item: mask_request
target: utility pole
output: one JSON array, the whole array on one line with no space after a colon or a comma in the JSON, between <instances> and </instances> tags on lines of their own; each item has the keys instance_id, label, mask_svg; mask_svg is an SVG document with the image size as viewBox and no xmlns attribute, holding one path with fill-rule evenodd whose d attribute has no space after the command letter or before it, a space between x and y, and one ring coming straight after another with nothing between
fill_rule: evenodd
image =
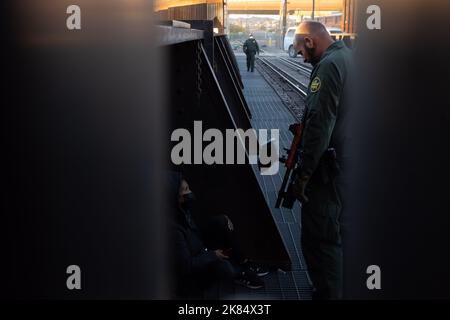
<instances>
[{"instance_id":1,"label":"utility pole","mask_svg":"<svg viewBox=\"0 0 450 320\"><path fill-rule=\"evenodd\" d=\"M287 29L287 8L288 0L282 0L282 5L281 9L282 13L281 24L281 33L280 40L281 38L280 48L283 49L284 45L284 37L286 33Z\"/></svg>"},{"instance_id":2,"label":"utility pole","mask_svg":"<svg viewBox=\"0 0 450 320\"><path fill-rule=\"evenodd\" d=\"M312 12L311 16L312 20L315 20L315 0L312 0Z\"/></svg>"}]
</instances>

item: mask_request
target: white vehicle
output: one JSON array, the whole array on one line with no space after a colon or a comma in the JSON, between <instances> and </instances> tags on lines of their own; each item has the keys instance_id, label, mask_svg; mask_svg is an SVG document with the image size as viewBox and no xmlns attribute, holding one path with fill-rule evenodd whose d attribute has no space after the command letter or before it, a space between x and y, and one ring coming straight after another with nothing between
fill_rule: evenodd
<instances>
[{"instance_id":1,"label":"white vehicle","mask_svg":"<svg viewBox=\"0 0 450 320\"><path fill-rule=\"evenodd\" d=\"M329 34L332 35L337 34L341 34L342 32L343 31L339 28L335 27L328 27L330 28L326 28Z\"/></svg>"},{"instance_id":2,"label":"white vehicle","mask_svg":"<svg viewBox=\"0 0 450 320\"><path fill-rule=\"evenodd\" d=\"M294 48L293 45L294 36L295 36L296 27L292 27L288 28L284 38L284 50L287 51L290 57L295 58L297 55L297 53Z\"/></svg>"},{"instance_id":3,"label":"white vehicle","mask_svg":"<svg viewBox=\"0 0 450 320\"><path fill-rule=\"evenodd\" d=\"M296 27L289 27L287 31L284 38L284 50L288 52L289 56L290 57L294 58L297 56L297 52L295 50L293 46L293 42L295 35ZM327 28L328 33L333 36L337 35L342 34L342 30L340 28L332 27L331 28Z\"/></svg>"}]
</instances>

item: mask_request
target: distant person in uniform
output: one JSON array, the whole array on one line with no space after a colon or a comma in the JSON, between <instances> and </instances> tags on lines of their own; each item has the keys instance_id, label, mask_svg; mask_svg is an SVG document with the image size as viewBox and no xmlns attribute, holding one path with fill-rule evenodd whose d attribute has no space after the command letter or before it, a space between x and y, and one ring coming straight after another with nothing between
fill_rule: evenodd
<instances>
[{"instance_id":1,"label":"distant person in uniform","mask_svg":"<svg viewBox=\"0 0 450 320\"><path fill-rule=\"evenodd\" d=\"M313 65L306 101L306 111L301 150L302 150L300 171L294 189L295 196L302 202L301 220L302 224L302 247L308 270L314 286L313 299L342 299L343 273L343 260L341 230L341 215L343 207L342 198L342 169L346 169L343 160L346 156L344 146L345 142L348 138L346 134L346 126L348 119L348 99L346 93L348 86L351 62L351 52L342 41L334 41L321 23L313 21L301 22L296 31L294 46L297 52L303 56L304 61Z\"/></svg>"},{"instance_id":2,"label":"distant person in uniform","mask_svg":"<svg viewBox=\"0 0 450 320\"><path fill-rule=\"evenodd\" d=\"M257 53L259 56L259 47L257 42L254 38L252 34L250 34L248 39L245 42L243 46L243 51L246 55L247 59L247 71L249 71L254 72L255 56Z\"/></svg>"}]
</instances>

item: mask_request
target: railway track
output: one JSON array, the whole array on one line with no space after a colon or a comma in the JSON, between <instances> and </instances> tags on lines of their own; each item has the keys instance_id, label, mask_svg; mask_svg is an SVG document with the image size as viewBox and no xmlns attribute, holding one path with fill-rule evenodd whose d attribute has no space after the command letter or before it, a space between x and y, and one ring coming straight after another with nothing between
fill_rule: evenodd
<instances>
[{"instance_id":1,"label":"railway track","mask_svg":"<svg viewBox=\"0 0 450 320\"><path fill-rule=\"evenodd\" d=\"M262 57L260 56L257 60L260 72L266 80L274 89L286 107L292 114L297 121L301 121L303 118L305 110L305 101L307 93L307 86L304 84L297 78L291 75L271 61L273 57L269 58Z\"/></svg>"},{"instance_id":2,"label":"railway track","mask_svg":"<svg viewBox=\"0 0 450 320\"><path fill-rule=\"evenodd\" d=\"M282 82L286 83L304 99L307 94L307 86L298 79L287 72L268 59L263 57L259 57L259 61L268 69L274 73Z\"/></svg>"},{"instance_id":3,"label":"railway track","mask_svg":"<svg viewBox=\"0 0 450 320\"><path fill-rule=\"evenodd\" d=\"M305 69L305 71L310 72L314 69L313 68L311 65L300 62L298 59L293 58L289 58L281 57L283 59L290 62L291 63L295 65Z\"/></svg>"},{"instance_id":4,"label":"railway track","mask_svg":"<svg viewBox=\"0 0 450 320\"><path fill-rule=\"evenodd\" d=\"M289 66L298 72L299 72L306 76L310 77L312 70L309 68L305 66L300 64L301 63L293 62L293 61L286 58L280 57L279 60L286 65Z\"/></svg>"}]
</instances>

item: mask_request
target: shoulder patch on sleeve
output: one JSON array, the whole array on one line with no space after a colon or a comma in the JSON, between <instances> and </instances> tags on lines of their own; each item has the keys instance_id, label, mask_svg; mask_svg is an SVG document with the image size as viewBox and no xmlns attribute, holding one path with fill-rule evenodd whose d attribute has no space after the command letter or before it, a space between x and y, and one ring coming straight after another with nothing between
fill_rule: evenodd
<instances>
[{"instance_id":1,"label":"shoulder patch on sleeve","mask_svg":"<svg viewBox=\"0 0 450 320\"><path fill-rule=\"evenodd\" d=\"M312 93L314 93L320 90L321 85L321 81L319 77L317 75L311 82L310 89Z\"/></svg>"}]
</instances>

